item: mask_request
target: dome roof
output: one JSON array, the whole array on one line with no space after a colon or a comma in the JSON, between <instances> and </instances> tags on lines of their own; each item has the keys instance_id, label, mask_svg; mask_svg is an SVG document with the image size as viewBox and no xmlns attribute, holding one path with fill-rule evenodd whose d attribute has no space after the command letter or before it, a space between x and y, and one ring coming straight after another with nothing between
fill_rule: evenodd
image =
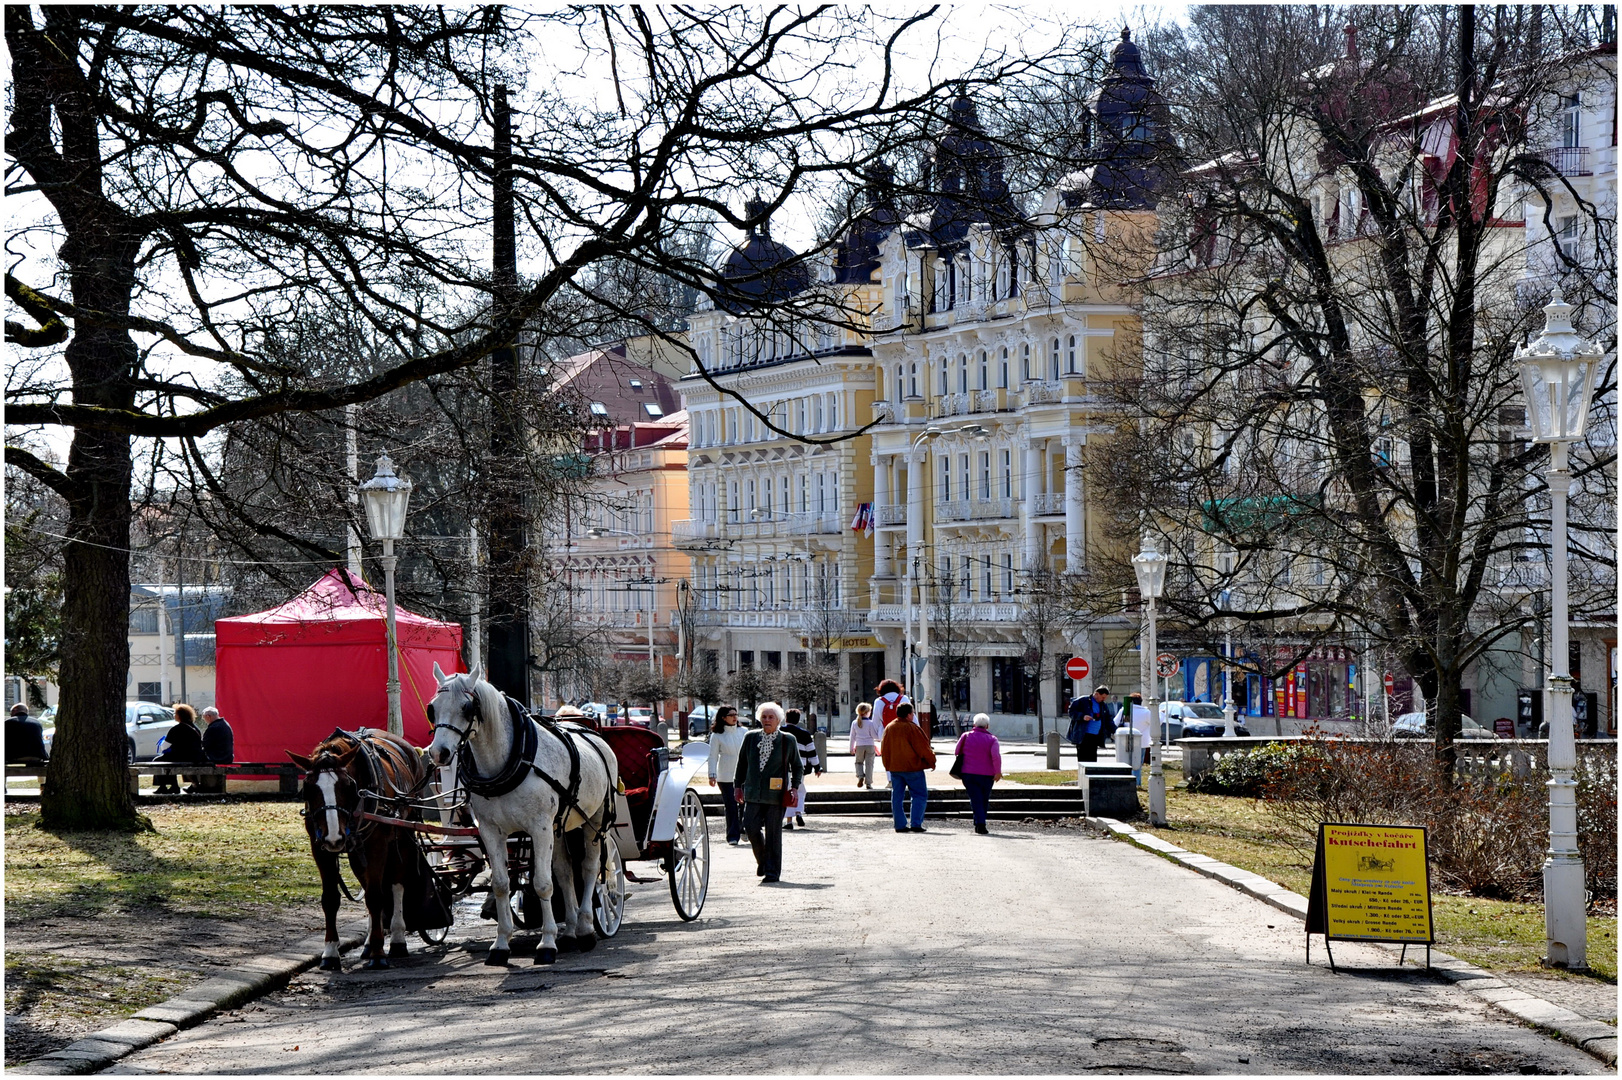
<instances>
[{"instance_id":1,"label":"dome roof","mask_svg":"<svg viewBox=\"0 0 1622 1080\"><path fill-rule=\"evenodd\" d=\"M745 218L762 221L758 228L751 226L743 242L728 254L721 267L722 288L731 296L719 305L733 314L739 314L757 306L779 302L807 288L810 282L809 272L793 248L771 239L766 221L767 204L757 198L745 203Z\"/></svg>"},{"instance_id":2,"label":"dome roof","mask_svg":"<svg viewBox=\"0 0 1622 1080\"><path fill-rule=\"evenodd\" d=\"M1103 79L1089 106L1087 143L1095 164L1061 183L1067 206L1089 205L1105 209L1153 209L1163 180L1164 156L1173 151L1168 132L1169 111L1155 87L1155 80L1146 73L1140 49L1130 38L1130 29L1124 28L1111 56L1111 72Z\"/></svg>"},{"instance_id":3,"label":"dome roof","mask_svg":"<svg viewBox=\"0 0 1622 1080\"><path fill-rule=\"evenodd\" d=\"M868 282L879 264L879 247L901 220L894 203L894 171L881 161L866 176L863 209L856 214L838 243L834 260L834 281L842 283Z\"/></svg>"},{"instance_id":4,"label":"dome roof","mask_svg":"<svg viewBox=\"0 0 1622 1080\"><path fill-rule=\"evenodd\" d=\"M962 241L972 222L989 222L1002 227L1019 220L1004 175L1005 154L984 135L975 103L961 91L950 107L947 133L939 141L928 172L936 200L930 216L928 241L946 248Z\"/></svg>"}]
</instances>

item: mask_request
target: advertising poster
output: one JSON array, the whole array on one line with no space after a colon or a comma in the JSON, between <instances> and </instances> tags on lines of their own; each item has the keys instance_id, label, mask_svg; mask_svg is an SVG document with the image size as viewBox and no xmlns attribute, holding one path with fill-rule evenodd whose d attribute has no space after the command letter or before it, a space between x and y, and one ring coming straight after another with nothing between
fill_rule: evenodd
<instances>
[{"instance_id":1,"label":"advertising poster","mask_svg":"<svg viewBox=\"0 0 1622 1080\"><path fill-rule=\"evenodd\" d=\"M1422 827L1332 823L1322 823L1320 827L1307 920L1307 934L1321 933L1329 940L1373 941L1430 945L1434 940L1429 884L1426 830Z\"/></svg>"}]
</instances>

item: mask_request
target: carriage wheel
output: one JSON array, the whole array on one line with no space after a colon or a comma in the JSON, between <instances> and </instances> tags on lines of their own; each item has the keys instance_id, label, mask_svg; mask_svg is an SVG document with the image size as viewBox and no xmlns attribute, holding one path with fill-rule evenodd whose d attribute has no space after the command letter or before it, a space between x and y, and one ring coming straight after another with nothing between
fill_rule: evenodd
<instances>
[{"instance_id":1,"label":"carriage wheel","mask_svg":"<svg viewBox=\"0 0 1622 1080\"><path fill-rule=\"evenodd\" d=\"M615 840L610 836L603 841L604 845L601 874L594 891L593 919L598 933L603 939L615 936L622 923L626 894L624 866Z\"/></svg>"},{"instance_id":2,"label":"carriage wheel","mask_svg":"<svg viewBox=\"0 0 1622 1080\"><path fill-rule=\"evenodd\" d=\"M697 792L689 788L683 795L668 864L670 890L677 914L685 921L691 921L700 914L706 897L710 864L709 835L703 807Z\"/></svg>"}]
</instances>

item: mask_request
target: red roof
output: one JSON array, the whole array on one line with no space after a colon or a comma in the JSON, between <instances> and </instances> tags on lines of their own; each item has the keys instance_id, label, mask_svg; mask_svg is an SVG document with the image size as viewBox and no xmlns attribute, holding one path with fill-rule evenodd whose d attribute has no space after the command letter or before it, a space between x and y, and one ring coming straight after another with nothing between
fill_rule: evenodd
<instances>
[{"instance_id":1,"label":"red roof","mask_svg":"<svg viewBox=\"0 0 1622 1080\"><path fill-rule=\"evenodd\" d=\"M216 621L217 644L267 644L277 640L320 639L338 643L379 640L385 636L386 602L384 594L339 568L328 572L305 591L281 605L259 612ZM422 616L396 606L396 626L401 643L442 640L448 630L460 639L460 626Z\"/></svg>"}]
</instances>

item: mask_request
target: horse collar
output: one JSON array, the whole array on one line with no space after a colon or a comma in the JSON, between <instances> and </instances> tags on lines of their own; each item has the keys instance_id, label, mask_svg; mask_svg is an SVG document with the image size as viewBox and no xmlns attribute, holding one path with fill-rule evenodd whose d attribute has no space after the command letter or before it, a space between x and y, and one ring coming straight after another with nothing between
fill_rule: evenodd
<instances>
[{"instance_id":1,"label":"horse collar","mask_svg":"<svg viewBox=\"0 0 1622 1080\"><path fill-rule=\"evenodd\" d=\"M538 746L538 734L535 726L516 701L510 697L504 697L513 731L507 760L497 772L489 776L479 776L468 742L464 739L458 749L458 775L461 785L470 792L486 798L497 798L510 792L522 783L533 764Z\"/></svg>"}]
</instances>

